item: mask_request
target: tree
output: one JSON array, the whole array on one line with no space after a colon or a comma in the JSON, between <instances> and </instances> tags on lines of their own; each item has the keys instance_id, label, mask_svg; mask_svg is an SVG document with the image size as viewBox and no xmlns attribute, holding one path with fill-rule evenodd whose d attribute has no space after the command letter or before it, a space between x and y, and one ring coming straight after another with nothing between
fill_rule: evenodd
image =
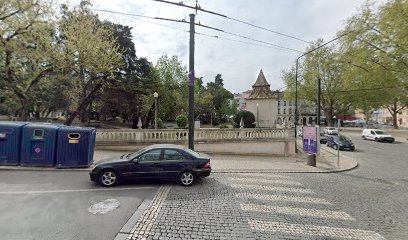
<instances>
[{"instance_id":1,"label":"tree","mask_svg":"<svg viewBox=\"0 0 408 240\"><path fill-rule=\"evenodd\" d=\"M374 10L372 5L368 4L363 5L359 13L350 18L347 22L344 32L351 32L342 41L341 51L346 62L350 64L351 70L348 74L348 79L349 85L356 85L363 89L369 89L361 91L361 100L356 103L368 117L372 111L380 106L387 108L393 117L394 128L397 128L397 113L408 106L408 86L407 82L408 70L408 63L406 55L407 49L408 31L406 25L406 18L408 10L408 1L404 0L392 0L380 7L378 11Z\"/></svg>"},{"instance_id":2,"label":"tree","mask_svg":"<svg viewBox=\"0 0 408 240\"><path fill-rule=\"evenodd\" d=\"M331 46L325 46L305 56L303 61L300 60L298 74L298 97L316 106L318 103L318 92L317 92L319 78L321 82L321 94L320 98L321 110L323 111L330 126L334 123L332 120L334 116L339 115L348 114L352 105L344 94L344 84L343 73L347 67L342 62L338 60L338 55L335 48ZM292 69L282 71L282 77L288 87L284 94L290 99L294 99L295 85L296 78L295 73L295 67L292 65ZM319 39L311 44L305 51L309 51L317 47L323 43L323 39Z\"/></svg>"},{"instance_id":3,"label":"tree","mask_svg":"<svg viewBox=\"0 0 408 240\"><path fill-rule=\"evenodd\" d=\"M188 73L187 68L175 55L170 58L167 56L162 56L157 62L155 67L160 81L158 88L151 92L151 99L153 96L153 92L157 91L159 95L158 103L159 109L159 115L161 119L168 120L173 120L180 114L188 110L188 86L187 79Z\"/></svg>"},{"instance_id":4,"label":"tree","mask_svg":"<svg viewBox=\"0 0 408 240\"><path fill-rule=\"evenodd\" d=\"M27 120L29 112L28 105L32 99L30 95L33 89L43 78L60 70L58 58L57 47L53 39L54 33L52 15L52 6L48 3L44 1L28 0L12 0L2 2L0 9L0 33L1 39L0 44L1 68L6 88L12 92L20 104L20 111L23 120Z\"/></svg>"},{"instance_id":5,"label":"tree","mask_svg":"<svg viewBox=\"0 0 408 240\"><path fill-rule=\"evenodd\" d=\"M212 103L213 109L213 114L215 114L219 116L223 123L226 119L225 115L228 113L224 110L226 110L227 106L229 106L229 100L233 100L233 94L227 90L223 87L223 80L221 74L217 74L215 78L214 82L211 82L207 83L207 85L206 90L213 96Z\"/></svg>"},{"instance_id":6,"label":"tree","mask_svg":"<svg viewBox=\"0 0 408 240\"><path fill-rule=\"evenodd\" d=\"M89 8L89 2L84 1L80 3L80 7L70 11L65 7L63 7L64 17L60 24L60 41L64 47L65 61L65 67L70 69L72 73L72 79L75 83L74 94L77 98L73 102L73 110L64 124L70 125L75 118L80 114L82 122L86 116L86 109L94 98L99 90L103 87L114 82L118 74L117 69L123 64L118 45L108 27L102 25L96 16L92 14Z\"/></svg>"}]
</instances>

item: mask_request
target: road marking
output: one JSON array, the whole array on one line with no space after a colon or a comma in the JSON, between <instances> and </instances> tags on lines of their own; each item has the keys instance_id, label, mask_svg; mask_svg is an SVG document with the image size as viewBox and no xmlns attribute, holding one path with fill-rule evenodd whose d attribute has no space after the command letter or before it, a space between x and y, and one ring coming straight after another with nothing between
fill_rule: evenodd
<instances>
[{"instance_id":1,"label":"road marking","mask_svg":"<svg viewBox=\"0 0 408 240\"><path fill-rule=\"evenodd\" d=\"M292 177L286 176L281 175L272 173L240 173L233 176L238 177L247 177L251 179L254 178L260 178L265 179L272 178L289 179L293 179Z\"/></svg>"},{"instance_id":2,"label":"road marking","mask_svg":"<svg viewBox=\"0 0 408 240\"><path fill-rule=\"evenodd\" d=\"M24 191L4 192L0 192L0 195L7 195L26 194L38 194L57 193L63 193L82 192L88 192L107 191L114 191L129 190L133 190L150 189L155 187L131 187L129 188L105 188L85 189L81 189L61 190L54 190L34 191Z\"/></svg>"},{"instance_id":3,"label":"road marking","mask_svg":"<svg viewBox=\"0 0 408 240\"><path fill-rule=\"evenodd\" d=\"M116 209L120 206L120 202L116 199L110 198L112 199L107 199L103 201L92 204L88 209L88 212L93 214L96 215L101 214L105 214Z\"/></svg>"},{"instance_id":4,"label":"road marking","mask_svg":"<svg viewBox=\"0 0 408 240\"><path fill-rule=\"evenodd\" d=\"M301 235L322 236L327 237L351 239L372 240L383 240L386 239L376 232L364 230L356 229L344 228L321 226L317 225L295 224L286 223L280 222L274 222L257 220L249 219L248 222L252 229L262 231L276 232L295 235Z\"/></svg>"},{"instance_id":5,"label":"road marking","mask_svg":"<svg viewBox=\"0 0 408 240\"><path fill-rule=\"evenodd\" d=\"M301 193L310 194L314 194L314 191L310 190L311 189L299 188L280 187L272 186L259 185L245 184L231 184L231 187L236 188L240 188L256 190L266 190L273 191L288 192Z\"/></svg>"},{"instance_id":6,"label":"road marking","mask_svg":"<svg viewBox=\"0 0 408 240\"><path fill-rule=\"evenodd\" d=\"M326 218L334 219L349 220L354 221L352 220L356 220L348 214L344 212L333 211L329 210L322 210L302 208L287 207L271 206L266 205L248 204L241 204L241 209L245 211L249 211L267 213L275 213L288 215L301 216L313 217Z\"/></svg>"},{"instance_id":7,"label":"road marking","mask_svg":"<svg viewBox=\"0 0 408 240\"><path fill-rule=\"evenodd\" d=\"M256 183L275 184L292 185L297 186L302 186L303 184L299 182L288 180L270 179L254 179L244 178L234 177L230 177L229 180L232 181L242 182L251 183Z\"/></svg>"},{"instance_id":8,"label":"road marking","mask_svg":"<svg viewBox=\"0 0 408 240\"><path fill-rule=\"evenodd\" d=\"M296 197L292 196L276 195L261 194L243 193L238 193L237 192L236 197L243 198L254 199L272 201L286 201L291 202L308 203L317 204L334 205L324 199L308 197Z\"/></svg>"}]
</instances>

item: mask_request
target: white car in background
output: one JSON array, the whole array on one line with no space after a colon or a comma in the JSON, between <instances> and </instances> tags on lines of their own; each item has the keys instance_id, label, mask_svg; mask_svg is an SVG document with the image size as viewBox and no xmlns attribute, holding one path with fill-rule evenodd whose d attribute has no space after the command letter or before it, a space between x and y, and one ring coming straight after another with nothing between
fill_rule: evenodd
<instances>
[{"instance_id":1,"label":"white car in background","mask_svg":"<svg viewBox=\"0 0 408 240\"><path fill-rule=\"evenodd\" d=\"M364 129L362 132L362 138L365 140L372 140L380 142L387 142L391 143L395 141L395 138L391 135L388 134L381 130L375 129Z\"/></svg>"},{"instance_id":2,"label":"white car in background","mask_svg":"<svg viewBox=\"0 0 408 240\"><path fill-rule=\"evenodd\" d=\"M325 133L328 135L338 135L338 129L334 127L326 127L325 129Z\"/></svg>"}]
</instances>

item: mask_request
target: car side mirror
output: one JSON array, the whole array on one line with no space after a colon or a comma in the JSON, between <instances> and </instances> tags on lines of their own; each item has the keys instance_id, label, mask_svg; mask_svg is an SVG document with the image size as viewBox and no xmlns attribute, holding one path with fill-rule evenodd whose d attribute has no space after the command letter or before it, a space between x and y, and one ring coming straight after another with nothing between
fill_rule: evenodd
<instances>
[{"instance_id":1,"label":"car side mirror","mask_svg":"<svg viewBox=\"0 0 408 240\"><path fill-rule=\"evenodd\" d=\"M137 157L133 159L132 158L132 162L136 164L138 164L140 159Z\"/></svg>"}]
</instances>

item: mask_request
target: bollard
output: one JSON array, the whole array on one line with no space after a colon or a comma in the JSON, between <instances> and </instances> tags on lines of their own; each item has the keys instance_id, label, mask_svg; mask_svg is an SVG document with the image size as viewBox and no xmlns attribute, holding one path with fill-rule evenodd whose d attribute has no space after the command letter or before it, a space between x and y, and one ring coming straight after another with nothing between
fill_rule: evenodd
<instances>
[{"instance_id":1,"label":"bollard","mask_svg":"<svg viewBox=\"0 0 408 240\"><path fill-rule=\"evenodd\" d=\"M311 166L316 167L316 155L314 154L307 154L307 165Z\"/></svg>"}]
</instances>

